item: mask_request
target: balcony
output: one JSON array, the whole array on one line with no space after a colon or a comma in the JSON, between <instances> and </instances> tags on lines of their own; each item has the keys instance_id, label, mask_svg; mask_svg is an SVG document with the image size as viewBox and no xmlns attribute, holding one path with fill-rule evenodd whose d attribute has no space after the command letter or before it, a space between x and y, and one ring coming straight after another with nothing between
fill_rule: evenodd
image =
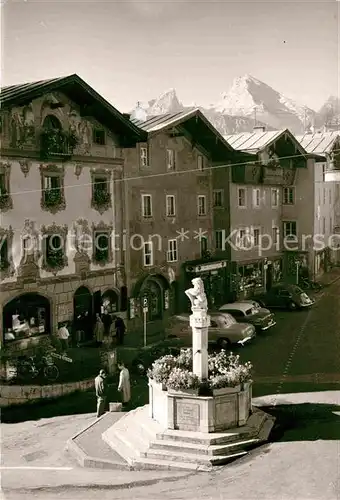
<instances>
[{"instance_id":1,"label":"balcony","mask_svg":"<svg viewBox=\"0 0 340 500\"><path fill-rule=\"evenodd\" d=\"M77 139L75 135L69 132L64 131L59 129L46 129L41 132L40 137L40 148L42 160L51 157L67 157L72 156L74 150L77 144Z\"/></svg>"},{"instance_id":2,"label":"balcony","mask_svg":"<svg viewBox=\"0 0 340 500\"><path fill-rule=\"evenodd\" d=\"M296 168L283 167L269 164L265 165L248 164L246 165L236 165L232 167L232 182L243 184L257 184L289 186L294 185L296 173Z\"/></svg>"}]
</instances>

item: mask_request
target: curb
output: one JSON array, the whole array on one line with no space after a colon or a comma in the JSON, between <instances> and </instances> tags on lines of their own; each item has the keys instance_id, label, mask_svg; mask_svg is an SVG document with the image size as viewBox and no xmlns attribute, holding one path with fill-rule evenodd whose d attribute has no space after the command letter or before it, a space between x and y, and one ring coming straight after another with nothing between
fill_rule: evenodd
<instances>
[{"instance_id":1,"label":"curb","mask_svg":"<svg viewBox=\"0 0 340 500\"><path fill-rule=\"evenodd\" d=\"M101 417L95 419L94 421L87 425L75 435L66 442L65 451L69 452L77 461L80 466L84 468L106 469L127 470L132 470L132 467L127 464L126 465L118 462L113 461L90 456L86 454L84 450L75 441L79 436L87 431L105 417L108 413L104 413Z\"/></svg>"}]
</instances>

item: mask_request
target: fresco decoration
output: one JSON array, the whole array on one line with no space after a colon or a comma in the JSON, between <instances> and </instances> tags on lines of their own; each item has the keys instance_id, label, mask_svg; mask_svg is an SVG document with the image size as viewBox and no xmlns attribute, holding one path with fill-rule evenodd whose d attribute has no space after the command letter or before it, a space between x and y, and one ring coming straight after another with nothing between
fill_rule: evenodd
<instances>
[{"instance_id":1,"label":"fresco decoration","mask_svg":"<svg viewBox=\"0 0 340 500\"><path fill-rule=\"evenodd\" d=\"M25 149L25 147L29 147L35 146L36 142L36 137L35 120L33 110L31 104L22 108L15 108L11 110L9 124L10 147L14 149Z\"/></svg>"}]
</instances>

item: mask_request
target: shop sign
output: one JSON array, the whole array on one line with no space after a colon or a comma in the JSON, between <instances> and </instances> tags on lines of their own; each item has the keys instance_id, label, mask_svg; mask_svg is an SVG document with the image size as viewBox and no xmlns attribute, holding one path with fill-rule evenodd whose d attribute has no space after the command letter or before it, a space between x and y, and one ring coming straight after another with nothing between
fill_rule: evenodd
<instances>
[{"instance_id":1,"label":"shop sign","mask_svg":"<svg viewBox=\"0 0 340 500\"><path fill-rule=\"evenodd\" d=\"M227 266L227 261L219 261L221 262L216 262L195 266L193 270L195 273L209 271L223 268ZM188 268L185 270L190 271L192 270L192 268Z\"/></svg>"}]
</instances>

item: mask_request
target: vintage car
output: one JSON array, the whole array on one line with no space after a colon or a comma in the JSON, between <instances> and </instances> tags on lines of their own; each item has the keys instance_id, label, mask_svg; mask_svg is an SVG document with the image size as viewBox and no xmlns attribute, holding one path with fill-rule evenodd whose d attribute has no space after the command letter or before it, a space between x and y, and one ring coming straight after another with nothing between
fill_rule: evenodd
<instances>
[{"instance_id":1,"label":"vintage car","mask_svg":"<svg viewBox=\"0 0 340 500\"><path fill-rule=\"evenodd\" d=\"M256 334L255 327L252 325L245 323L237 323L235 319L229 314L220 312L209 312L211 320L211 326L209 327L208 340L209 344L217 344L219 348L225 349L229 347L233 344L237 344L242 345L254 338ZM192 330L189 324L189 314L174 315L170 320L170 324L167 333L184 339L185 337L191 346Z\"/></svg>"},{"instance_id":2,"label":"vintage car","mask_svg":"<svg viewBox=\"0 0 340 500\"><path fill-rule=\"evenodd\" d=\"M253 298L262 306L272 308L280 308L292 310L301 309L311 307L315 303L315 299L309 297L301 288L296 285L282 283L273 286L270 290L265 293L257 295Z\"/></svg>"},{"instance_id":3,"label":"vintage car","mask_svg":"<svg viewBox=\"0 0 340 500\"><path fill-rule=\"evenodd\" d=\"M251 300L245 300L232 303L225 304L221 307L220 307L219 311L228 313L232 315L239 323L248 323L254 325L257 332L265 331L274 326L276 323L274 316L269 310L261 307L258 302Z\"/></svg>"}]
</instances>

